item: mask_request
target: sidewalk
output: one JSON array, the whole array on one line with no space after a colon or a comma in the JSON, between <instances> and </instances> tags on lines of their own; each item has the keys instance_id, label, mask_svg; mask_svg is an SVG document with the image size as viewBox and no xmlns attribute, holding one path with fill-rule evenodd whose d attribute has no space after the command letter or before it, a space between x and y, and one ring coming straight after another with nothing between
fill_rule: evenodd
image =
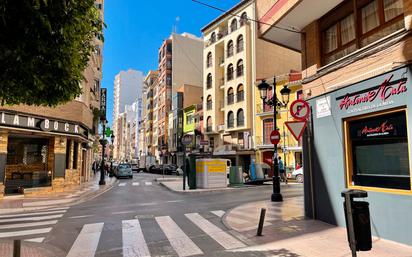
<instances>
[{"instance_id":1,"label":"sidewalk","mask_svg":"<svg viewBox=\"0 0 412 257\"><path fill-rule=\"evenodd\" d=\"M303 203L303 197L285 198L284 202L278 203L267 201L255 202L239 206L231 210L224 216L223 221L228 228L234 230L249 240L255 243L256 246L233 250L233 252L256 252L269 253L273 256L331 257L350 257L351 255L347 239L346 229L334 226L318 221L304 218ZM358 257L412 257L412 247L404 245L394 242L373 237L373 249L368 252L358 252ZM261 237L256 236L257 227L261 208L266 208L266 216L264 229Z\"/></svg>"},{"instance_id":2,"label":"sidewalk","mask_svg":"<svg viewBox=\"0 0 412 257\"><path fill-rule=\"evenodd\" d=\"M222 192L227 191L244 189L257 187L258 186L268 186L271 184L257 185L242 185L230 187L230 186L223 188L200 189L194 189L190 190L188 185L186 183L186 190L183 190L183 179L181 178L157 178L156 181L161 185L172 191L180 193L186 193L186 194L214 192Z\"/></svg>"},{"instance_id":3,"label":"sidewalk","mask_svg":"<svg viewBox=\"0 0 412 257\"><path fill-rule=\"evenodd\" d=\"M50 208L54 206L68 206L94 197L110 189L117 180L116 178L106 176L106 185L100 186L98 184L100 177L98 172L91 181L83 183L80 185L68 188L64 192L48 193L43 195L29 196L20 195L18 196L7 196L0 200L0 214L28 211Z\"/></svg>"},{"instance_id":4,"label":"sidewalk","mask_svg":"<svg viewBox=\"0 0 412 257\"><path fill-rule=\"evenodd\" d=\"M21 243L21 257L64 257L65 253L59 249L46 244L42 244L23 241ZM13 257L13 240L6 239L2 239L0 242L0 257Z\"/></svg>"}]
</instances>

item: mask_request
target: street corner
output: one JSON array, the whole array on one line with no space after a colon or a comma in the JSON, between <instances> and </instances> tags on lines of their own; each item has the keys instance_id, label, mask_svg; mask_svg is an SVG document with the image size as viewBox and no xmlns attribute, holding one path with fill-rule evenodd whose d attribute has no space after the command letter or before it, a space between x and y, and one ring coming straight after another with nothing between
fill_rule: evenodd
<instances>
[{"instance_id":1,"label":"street corner","mask_svg":"<svg viewBox=\"0 0 412 257\"><path fill-rule=\"evenodd\" d=\"M20 243L20 257L62 257L66 256L66 253L58 248L55 247L46 243L40 243L33 240L29 241L30 240L21 240ZM15 244L18 246L19 242L8 239L0 239L0 256L5 257L12 257L14 253L13 254Z\"/></svg>"}]
</instances>

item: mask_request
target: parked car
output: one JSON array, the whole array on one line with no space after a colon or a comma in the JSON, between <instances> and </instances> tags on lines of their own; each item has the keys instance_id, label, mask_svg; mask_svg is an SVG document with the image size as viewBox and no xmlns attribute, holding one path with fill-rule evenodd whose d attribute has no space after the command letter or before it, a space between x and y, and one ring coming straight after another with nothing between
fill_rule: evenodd
<instances>
[{"instance_id":1,"label":"parked car","mask_svg":"<svg viewBox=\"0 0 412 257\"><path fill-rule=\"evenodd\" d=\"M303 183L303 167L300 168L295 170L291 173L291 178L296 180L299 183Z\"/></svg>"},{"instance_id":2,"label":"parked car","mask_svg":"<svg viewBox=\"0 0 412 257\"><path fill-rule=\"evenodd\" d=\"M131 165L127 163L120 163L116 168L114 172L114 174L116 178L124 177L133 178L133 173Z\"/></svg>"},{"instance_id":3,"label":"parked car","mask_svg":"<svg viewBox=\"0 0 412 257\"><path fill-rule=\"evenodd\" d=\"M172 164L161 164L159 165L155 165L150 167L149 171L150 173L163 174L163 170L164 170L164 174L171 175L174 173L176 173L177 167L176 165Z\"/></svg>"}]
</instances>

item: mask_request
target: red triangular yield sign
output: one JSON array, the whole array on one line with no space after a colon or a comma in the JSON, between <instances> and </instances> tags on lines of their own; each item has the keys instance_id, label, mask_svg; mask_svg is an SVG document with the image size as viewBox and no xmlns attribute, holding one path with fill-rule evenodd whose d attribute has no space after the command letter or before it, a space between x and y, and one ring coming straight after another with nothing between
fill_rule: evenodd
<instances>
[{"instance_id":1,"label":"red triangular yield sign","mask_svg":"<svg viewBox=\"0 0 412 257\"><path fill-rule=\"evenodd\" d=\"M291 133L298 142L300 139L307 124L307 121L291 121L289 122L285 122L286 127L290 130Z\"/></svg>"}]
</instances>

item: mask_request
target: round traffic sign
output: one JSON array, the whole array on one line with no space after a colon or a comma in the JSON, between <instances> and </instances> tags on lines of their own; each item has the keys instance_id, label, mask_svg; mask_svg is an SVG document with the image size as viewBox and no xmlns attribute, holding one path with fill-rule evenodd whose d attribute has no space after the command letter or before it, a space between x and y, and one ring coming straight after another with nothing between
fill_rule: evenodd
<instances>
[{"instance_id":1,"label":"round traffic sign","mask_svg":"<svg viewBox=\"0 0 412 257\"><path fill-rule=\"evenodd\" d=\"M181 140L182 144L186 146L192 143L192 135L187 134L183 136Z\"/></svg>"},{"instance_id":2,"label":"round traffic sign","mask_svg":"<svg viewBox=\"0 0 412 257\"><path fill-rule=\"evenodd\" d=\"M308 117L310 113L310 109L309 105L306 101L299 99L297 99L291 103L290 110L290 112L293 118L297 120L302 121L307 120Z\"/></svg>"},{"instance_id":3,"label":"round traffic sign","mask_svg":"<svg viewBox=\"0 0 412 257\"><path fill-rule=\"evenodd\" d=\"M270 135L270 140L273 145L274 143L274 145L279 143L280 139L280 134L278 130L273 130Z\"/></svg>"}]
</instances>

